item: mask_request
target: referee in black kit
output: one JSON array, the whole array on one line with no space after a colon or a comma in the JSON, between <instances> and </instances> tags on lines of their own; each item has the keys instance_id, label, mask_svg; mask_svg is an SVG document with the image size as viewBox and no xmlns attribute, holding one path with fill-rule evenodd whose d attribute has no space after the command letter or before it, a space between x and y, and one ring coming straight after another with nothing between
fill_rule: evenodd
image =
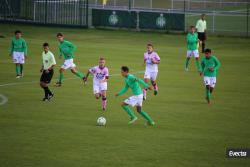
<instances>
[{"instance_id":1,"label":"referee in black kit","mask_svg":"<svg viewBox=\"0 0 250 167\"><path fill-rule=\"evenodd\" d=\"M199 45L202 45L202 53L204 53L205 49L205 41L207 37L206 32L207 26L205 18L205 14L202 14L200 19L198 20L196 24L196 28L198 33Z\"/></svg>"}]
</instances>

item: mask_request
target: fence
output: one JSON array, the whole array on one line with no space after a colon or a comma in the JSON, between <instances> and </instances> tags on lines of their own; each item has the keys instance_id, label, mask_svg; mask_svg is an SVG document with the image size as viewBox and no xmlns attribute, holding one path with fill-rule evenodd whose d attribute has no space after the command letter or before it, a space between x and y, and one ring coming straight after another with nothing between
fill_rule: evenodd
<instances>
[{"instance_id":1,"label":"fence","mask_svg":"<svg viewBox=\"0 0 250 167\"><path fill-rule=\"evenodd\" d=\"M75 26L79 26L88 27L88 4L87 0L1 0L0 9L0 20L7 22L18 22L39 24L60 25Z\"/></svg>"}]
</instances>

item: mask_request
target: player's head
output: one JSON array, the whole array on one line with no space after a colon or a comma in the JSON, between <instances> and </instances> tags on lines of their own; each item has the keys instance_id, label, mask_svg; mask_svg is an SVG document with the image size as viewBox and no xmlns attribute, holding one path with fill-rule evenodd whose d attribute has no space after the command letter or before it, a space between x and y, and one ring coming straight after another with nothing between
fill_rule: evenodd
<instances>
[{"instance_id":1,"label":"player's head","mask_svg":"<svg viewBox=\"0 0 250 167\"><path fill-rule=\"evenodd\" d=\"M147 49L148 53L154 52L153 51L154 49L153 44L149 43L147 45Z\"/></svg>"},{"instance_id":2,"label":"player's head","mask_svg":"<svg viewBox=\"0 0 250 167\"><path fill-rule=\"evenodd\" d=\"M203 20L205 20L205 16L207 15L203 14L201 16L202 21Z\"/></svg>"},{"instance_id":3,"label":"player's head","mask_svg":"<svg viewBox=\"0 0 250 167\"><path fill-rule=\"evenodd\" d=\"M15 36L17 39L21 37L22 33L20 30L16 30L15 32Z\"/></svg>"},{"instance_id":4,"label":"player's head","mask_svg":"<svg viewBox=\"0 0 250 167\"><path fill-rule=\"evenodd\" d=\"M64 35L61 33L57 33L57 38L59 42L62 42L64 39Z\"/></svg>"},{"instance_id":5,"label":"player's head","mask_svg":"<svg viewBox=\"0 0 250 167\"><path fill-rule=\"evenodd\" d=\"M43 48L45 52L48 52L49 50L49 45L46 41L43 45Z\"/></svg>"},{"instance_id":6,"label":"player's head","mask_svg":"<svg viewBox=\"0 0 250 167\"><path fill-rule=\"evenodd\" d=\"M106 58L101 57L99 60L99 67L101 68L105 67L106 60L104 59Z\"/></svg>"},{"instance_id":7,"label":"player's head","mask_svg":"<svg viewBox=\"0 0 250 167\"><path fill-rule=\"evenodd\" d=\"M126 66L122 66L121 69L121 75L124 77L128 76L129 70L130 69Z\"/></svg>"},{"instance_id":8,"label":"player's head","mask_svg":"<svg viewBox=\"0 0 250 167\"><path fill-rule=\"evenodd\" d=\"M196 30L195 26L190 26L190 32L194 33Z\"/></svg>"},{"instance_id":9,"label":"player's head","mask_svg":"<svg viewBox=\"0 0 250 167\"><path fill-rule=\"evenodd\" d=\"M205 57L208 58L211 56L211 51L212 53L211 49L207 48L208 49L205 49L204 53L205 51Z\"/></svg>"}]
</instances>

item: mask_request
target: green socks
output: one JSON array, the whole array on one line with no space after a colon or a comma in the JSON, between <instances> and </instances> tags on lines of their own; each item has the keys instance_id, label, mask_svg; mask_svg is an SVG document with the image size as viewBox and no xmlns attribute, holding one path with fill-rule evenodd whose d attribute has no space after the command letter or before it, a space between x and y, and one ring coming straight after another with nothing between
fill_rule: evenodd
<instances>
[{"instance_id":1,"label":"green socks","mask_svg":"<svg viewBox=\"0 0 250 167\"><path fill-rule=\"evenodd\" d=\"M142 115L149 123L150 121L150 123L154 121L152 119L146 112L142 111L140 113L141 117Z\"/></svg>"},{"instance_id":2,"label":"green socks","mask_svg":"<svg viewBox=\"0 0 250 167\"><path fill-rule=\"evenodd\" d=\"M74 74L77 76L82 79L84 76L80 71L78 71Z\"/></svg>"},{"instance_id":3,"label":"green socks","mask_svg":"<svg viewBox=\"0 0 250 167\"><path fill-rule=\"evenodd\" d=\"M129 107L128 105L123 105L122 107L127 113L131 118L135 118L136 117L134 113Z\"/></svg>"},{"instance_id":4,"label":"green socks","mask_svg":"<svg viewBox=\"0 0 250 167\"><path fill-rule=\"evenodd\" d=\"M59 78L59 82L62 83L62 81L64 78L64 74L61 72L60 71Z\"/></svg>"},{"instance_id":5,"label":"green socks","mask_svg":"<svg viewBox=\"0 0 250 167\"><path fill-rule=\"evenodd\" d=\"M189 64L189 60L191 59L186 59L185 68L187 69Z\"/></svg>"},{"instance_id":6,"label":"green socks","mask_svg":"<svg viewBox=\"0 0 250 167\"><path fill-rule=\"evenodd\" d=\"M20 75L21 71L20 70L20 65L16 65L16 75Z\"/></svg>"},{"instance_id":7,"label":"green socks","mask_svg":"<svg viewBox=\"0 0 250 167\"><path fill-rule=\"evenodd\" d=\"M201 69L200 64L198 60L196 60L196 67L199 73L200 71L201 73Z\"/></svg>"}]
</instances>

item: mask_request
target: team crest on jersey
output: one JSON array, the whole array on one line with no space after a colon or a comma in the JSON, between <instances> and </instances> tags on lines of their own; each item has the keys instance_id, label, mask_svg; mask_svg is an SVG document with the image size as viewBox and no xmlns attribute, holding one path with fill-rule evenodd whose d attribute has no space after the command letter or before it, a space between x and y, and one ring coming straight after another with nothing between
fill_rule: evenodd
<instances>
[{"instance_id":1,"label":"team crest on jersey","mask_svg":"<svg viewBox=\"0 0 250 167\"><path fill-rule=\"evenodd\" d=\"M157 27L162 28L164 28L166 25L166 19L163 14L162 12L159 17L156 19L156 23Z\"/></svg>"},{"instance_id":2,"label":"team crest on jersey","mask_svg":"<svg viewBox=\"0 0 250 167\"><path fill-rule=\"evenodd\" d=\"M117 15L115 11L113 11L112 15L109 16L109 21L110 25L114 25L113 26L117 25L117 24L119 20Z\"/></svg>"}]
</instances>

